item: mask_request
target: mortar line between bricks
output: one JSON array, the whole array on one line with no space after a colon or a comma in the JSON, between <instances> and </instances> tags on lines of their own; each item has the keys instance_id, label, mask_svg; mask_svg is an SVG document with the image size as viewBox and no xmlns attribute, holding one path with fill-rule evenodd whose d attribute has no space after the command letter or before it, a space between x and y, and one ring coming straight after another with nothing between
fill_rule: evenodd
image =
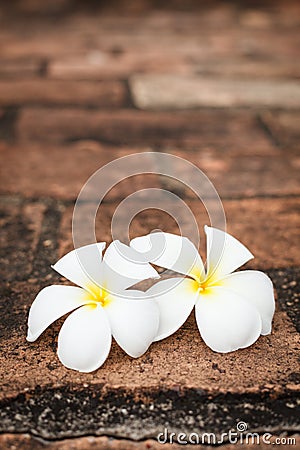
<instances>
[{"instance_id":1,"label":"mortar line between bricks","mask_svg":"<svg viewBox=\"0 0 300 450\"><path fill-rule=\"evenodd\" d=\"M257 123L260 128L265 134L272 144L277 148L281 150L283 149L281 144L279 140L276 137L261 115L261 113L259 112L256 117Z\"/></svg>"},{"instance_id":2,"label":"mortar line between bricks","mask_svg":"<svg viewBox=\"0 0 300 450\"><path fill-rule=\"evenodd\" d=\"M8 192L2 192L0 195L0 199L6 200L12 199L21 201L27 203L33 202L50 203L60 206L68 207L69 206L75 206L76 199L60 199L52 197L24 196L20 194L12 194ZM220 194L221 201L234 201L262 199L268 200L279 199L295 199L300 198L300 193L291 193L289 194L258 194L251 196L221 196ZM110 199L104 199L100 204L111 205L118 203L124 199L121 196L120 198ZM184 194L181 198L182 200L192 202L198 202L199 200L195 198L189 197ZM98 201L89 200L91 201L83 201L79 204L98 204Z\"/></svg>"}]
</instances>

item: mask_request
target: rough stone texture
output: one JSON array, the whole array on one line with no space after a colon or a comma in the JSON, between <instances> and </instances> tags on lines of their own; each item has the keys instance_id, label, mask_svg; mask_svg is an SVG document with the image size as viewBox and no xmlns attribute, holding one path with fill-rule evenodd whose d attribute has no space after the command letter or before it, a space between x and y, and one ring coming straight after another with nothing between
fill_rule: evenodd
<instances>
[{"instance_id":1,"label":"rough stone texture","mask_svg":"<svg viewBox=\"0 0 300 450\"><path fill-rule=\"evenodd\" d=\"M150 75L138 75L132 78L130 83L134 99L136 106L142 109L156 110L169 109L181 109L201 107L249 107L290 108L299 108L300 104L300 85L296 82L289 81L249 80L223 79L208 77L189 77L170 75Z\"/></svg>"}]
</instances>

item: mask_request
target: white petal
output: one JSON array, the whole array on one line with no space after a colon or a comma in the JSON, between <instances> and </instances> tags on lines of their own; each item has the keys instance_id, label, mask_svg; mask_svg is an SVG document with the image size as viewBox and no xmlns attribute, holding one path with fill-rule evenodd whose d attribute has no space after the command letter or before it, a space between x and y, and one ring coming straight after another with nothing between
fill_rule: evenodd
<instances>
[{"instance_id":1,"label":"white petal","mask_svg":"<svg viewBox=\"0 0 300 450\"><path fill-rule=\"evenodd\" d=\"M157 265L174 271L180 273L191 276L199 281L204 274L204 268L202 260L195 246L188 238L173 234L161 232L157 232L135 238L131 241L130 245L145 256L148 261Z\"/></svg>"},{"instance_id":2,"label":"white petal","mask_svg":"<svg viewBox=\"0 0 300 450\"><path fill-rule=\"evenodd\" d=\"M31 306L28 319L28 331L27 340L31 342L35 341L46 328L59 318L71 311L83 305L88 303L87 292L78 287L53 285L45 288L40 291Z\"/></svg>"},{"instance_id":3,"label":"white petal","mask_svg":"<svg viewBox=\"0 0 300 450\"><path fill-rule=\"evenodd\" d=\"M111 303L108 304L105 309L108 315L112 331L113 336L119 345L126 353L135 358L139 357L146 352L156 336L159 324L159 310L157 305L153 299L147 298L144 292L134 290L130 290L123 293L123 296L113 297Z\"/></svg>"},{"instance_id":4,"label":"white petal","mask_svg":"<svg viewBox=\"0 0 300 450\"><path fill-rule=\"evenodd\" d=\"M196 318L198 327L201 335L206 344L213 350L217 352L225 353L250 346L256 341L261 333L261 318L257 309L245 299L234 292L220 286L205 289L206 294L201 294L196 305Z\"/></svg>"},{"instance_id":5,"label":"white petal","mask_svg":"<svg viewBox=\"0 0 300 450\"><path fill-rule=\"evenodd\" d=\"M92 306L88 305L80 308L73 312L65 321L60 331L58 338L58 348L57 352L60 360L67 368L73 369L82 372L92 372L101 366L106 359L109 353L111 345L111 332L108 318L104 310L101 306Z\"/></svg>"},{"instance_id":6,"label":"white petal","mask_svg":"<svg viewBox=\"0 0 300 450\"><path fill-rule=\"evenodd\" d=\"M262 334L265 335L271 332L272 321L275 309L274 291L272 282L268 276L262 272L258 271L251 270L247 271L236 272L227 276L221 280L222 286L232 290L243 297L254 305L260 313L262 321Z\"/></svg>"},{"instance_id":7,"label":"white petal","mask_svg":"<svg viewBox=\"0 0 300 450\"><path fill-rule=\"evenodd\" d=\"M63 256L52 268L69 280L81 287L88 289L89 285L95 283L101 286L102 280L102 267L101 269L102 253L106 245L103 241L99 243L87 245L74 250Z\"/></svg>"},{"instance_id":8,"label":"white petal","mask_svg":"<svg viewBox=\"0 0 300 450\"><path fill-rule=\"evenodd\" d=\"M147 296L153 296L158 304L160 313L160 320L158 332L155 341L163 339L169 336L178 330L188 318L194 306L199 294L197 290L198 285L194 280L183 278L172 278L160 281L146 291Z\"/></svg>"},{"instance_id":9,"label":"white petal","mask_svg":"<svg viewBox=\"0 0 300 450\"><path fill-rule=\"evenodd\" d=\"M207 278L211 278L215 281L232 272L254 257L245 246L232 236L225 232L211 227L205 226L205 231L207 238Z\"/></svg>"},{"instance_id":10,"label":"white petal","mask_svg":"<svg viewBox=\"0 0 300 450\"><path fill-rule=\"evenodd\" d=\"M117 240L110 244L105 253L103 260L104 264L103 275L107 287L111 292L116 293L120 292L129 287L132 286L140 281L151 278L159 278L159 276L155 269L147 262L146 262L144 257L133 249Z\"/></svg>"}]
</instances>

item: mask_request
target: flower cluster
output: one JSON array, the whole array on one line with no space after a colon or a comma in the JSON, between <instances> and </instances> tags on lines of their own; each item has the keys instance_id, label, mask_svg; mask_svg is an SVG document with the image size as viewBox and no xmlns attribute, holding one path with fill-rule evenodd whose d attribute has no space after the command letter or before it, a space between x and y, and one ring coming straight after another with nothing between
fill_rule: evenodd
<instances>
[{"instance_id":1,"label":"flower cluster","mask_svg":"<svg viewBox=\"0 0 300 450\"><path fill-rule=\"evenodd\" d=\"M127 354L135 358L145 353L152 342L166 338L178 330L186 320L194 307L199 331L204 342L214 351L225 353L250 346L262 335L270 334L275 305L272 282L264 273L253 270L233 272L254 257L246 247L229 234L211 227L205 227L207 242L207 257L205 266L195 246L189 239L173 234L158 232L132 239L129 247L117 240L110 244L104 254L105 243L91 244L72 251L60 259L52 268L78 286L53 285L40 290L29 311L27 341L34 342L47 327L60 317L73 311L65 321L58 335L58 357L66 367L83 372L92 372L104 363L110 351L112 336ZM131 287L143 280L161 278L151 263L182 275L161 280L152 285L146 292Z\"/></svg>"}]
</instances>

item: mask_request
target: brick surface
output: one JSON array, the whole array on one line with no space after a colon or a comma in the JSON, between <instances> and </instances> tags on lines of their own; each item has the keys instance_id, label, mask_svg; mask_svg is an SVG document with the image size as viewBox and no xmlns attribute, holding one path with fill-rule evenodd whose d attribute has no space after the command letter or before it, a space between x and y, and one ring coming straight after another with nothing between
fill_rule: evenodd
<instances>
[{"instance_id":1,"label":"brick surface","mask_svg":"<svg viewBox=\"0 0 300 450\"><path fill-rule=\"evenodd\" d=\"M299 108L300 104L300 84L290 81L264 81L229 79L222 79L224 80L210 78L182 77L171 75L161 75L157 76L147 75L138 75L133 78L130 83L135 103L140 109L179 109L201 107L227 107L244 106L248 107L293 108Z\"/></svg>"},{"instance_id":2,"label":"brick surface","mask_svg":"<svg viewBox=\"0 0 300 450\"><path fill-rule=\"evenodd\" d=\"M189 112L155 112L127 110L119 110L114 112L94 111L66 108L67 109L25 108L20 112L18 122L16 126L16 131L21 140L31 141L46 141L57 142L84 139L94 139L104 142L124 145L128 144L132 145L183 146L217 145L225 149L237 148L242 152L254 147L258 148L262 151L268 151L274 147L265 132L259 125L255 116L248 112L205 111Z\"/></svg>"},{"instance_id":3,"label":"brick surface","mask_svg":"<svg viewBox=\"0 0 300 450\"><path fill-rule=\"evenodd\" d=\"M209 178L214 185L222 199L229 197L234 198L260 196L274 196L295 195L299 194L300 183L299 170L299 158L297 150L281 152L274 148L273 152L268 154L261 154L260 148L254 148L250 145L249 150L249 154L242 154L231 150L219 151L212 147L204 149L201 151L190 151L170 150L169 153L189 161L194 164ZM175 180L170 178L162 179L164 187L183 196L192 197L196 196L191 190ZM184 179L189 179L189 170L184 162L179 161L173 162L173 166ZM207 191L203 188L203 195Z\"/></svg>"},{"instance_id":4,"label":"brick surface","mask_svg":"<svg viewBox=\"0 0 300 450\"><path fill-rule=\"evenodd\" d=\"M6 193L21 194L26 197L53 197L65 200L75 200L87 181L97 170L116 159L133 154L131 148L106 147L92 141L83 141L62 147L53 145L47 146L35 144L23 146L12 146L0 143L0 150L6 162L6 170L2 170L1 185L1 190ZM138 190L153 187L159 187L160 183L156 175L139 175L129 178L124 174L118 172L112 167L107 173L110 178L120 182L110 190L104 200L113 200L120 199ZM145 147L137 149L137 153L145 151ZM26 159L22 158L26 152ZM96 192L96 199L99 199ZM143 171L143 166L139 169ZM18 178L18 183L14 182ZM136 165L138 169L138 160Z\"/></svg>"},{"instance_id":5,"label":"brick surface","mask_svg":"<svg viewBox=\"0 0 300 450\"><path fill-rule=\"evenodd\" d=\"M107 146L91 141L83 141L63 146L35 144L17 145L0 144L0 150L6 162L1 179L1 190L6 193L21 194L27 197L49 196L69 200L74 200L91 175L104 165L116 159L133 153L131 147ZM210 146L205 146L200 150L187 151L177 150L171 150L167 147L160 150L176 156L195 164L211 180L222 198L234 198L273 195L281 196L299 194L299 159L297 151L282 154L276 147L261 151L261 147L256 148L250 147L242 154L236 149L229 148L225 150ZM159 180L156 175L139 176L125 180L113 188L108 194L106 199L114 200L123 198L138 189L153 187L162 187L174 192L182 197L191 198L195 197L192 191L181 183L173 179L164 177ZM190 179L189 171L184 162L171 160L169 169L176 169L179 179ZM166 169L159 162L160 153L157 153L157 162L146 168L150 170L160 170L163 174ZM136 154L154 148L136 147ZM125 171L122 177L127 177ZM26 159L22 158L26 152Z\"/></svg>"},{"instance_id":6,"label":"brick surface","mask_svg":"<svg viewBox=\"0 0 300 450\"><path fill-rule=\"evenodd\" d=\"M118 82L100 82L96 83L70 82L65 82L46 80L34 80L4 81L0 81L0 105L46 104L55 105L78 105L110 107L123 107L126 100L126 91L124 85Z\"/></svg>"},{"instance_id":7,"label":"brick surface","mask_svg":"<svg viewBox=\"0 0 300 450\"><path fill-rule=\"evenodd\" d=\"M41 286L30 286L27 282L8 284L3 296L2 311L6 318L1 331L3 340L2 353L2 386L1 399L5 399L1 408L1 430L28 432L33 427L36 434L46 438L63 437L75 433L96 433L139 438L156 435L161 428L161 413L167 405L170 428L199 431L210 426L212 416L208 416L209 404L215 404L216 409L226 407L218 404L223 395L228 396L228 414L230 426L225 418L220 422L215 417L217 432L232 427L233 414L239 415L249 422L249 427L255 429L266 426L265 420L273 420L271 429L275 432L279 417L289 412L289 430L293 429L295 419L294 400L298 390L295 379L299 366L297 355L299 336L284 312L276 312L272 335L260 338L252 347L233 354L216 354L204 345L198 333L193 316L176 334L166 340L153 344L147 354L138 359L131 359L114 343L109 357L102 369L90 374L81 374L66 369L59 362L55 353L57 336L61 320L45 332L37 342L30 344L25 342L26 326L25 320L30 303ZM258 425L249 408L244 406L245 402L258 405L260 396L265 396L266 419L261 419ZM186 422L187 410L192 410L191 418L200 415L202 422ZM234 408L235 401L239 402L241 408L240 412ZM275 395L279 403L273 406L271 398ZM147 418L141 427L140 414ZM89 399L94 399L94 406L91 411ZM125 408L128 414L122 416L121 408ZM278 407L277 419L273 416ZM107 417L105 410L111 411ZM39 420L34 419L38 413Z\"/></svg>"},{"instance_id":8,"label":"brick surface","mask_svg":"<svg viewBox=\"0 0 300 450\"><path fill-rule=\"evenodd\" d=\"M274 138L284 146L288 148L291 147L298 149L300 134L299 129L300 117L299 113L292 113L287 111L273 112L268 111L261 115L263 121L269 129ZM299 159L298 161L298 168L299 166Z\"/></svg>"},{"instance_id":9,"label":"brick surface","mask_svg":"<svg viewBox=\"0 0 300 450\"><path fill-rule=\"evenodd\" d=\"M298 199L282 199L224 200L223 205L227 221L227 230L244 243L256 257L248 263L248 267L263 270L267 268L282 268L299 265L299 256L296 243L299 239L299 232L297 228L299 213ZM139 214L134 220L130 229L130 238L148 233L156 229L160 229L167 232L179 233L179 229L175 222L165 213L153 210L148 210ZM99 241L111 242L111 219L117 208L119 203L108 205L102 205L98 212L96 220L96 236ZM199 229L202 255L205 259L204 246L205 242L203 226L211 223L208 214L200 201L189 200L185 202L196 218ZM60 236L59 255L61 256L72 249L71 221L72 219L73 207L69 207L63 216ZM120 211L120 219L116 226L117 237L124 241L128 238L127 230L128 218L128 212L126 208ZM192 236L192 227L189 218L185 215L184 211L178 210L177 216L183 235ZM167 212L176 212L177 203L171 204L167 202L159 201L157 207L161 208ZM94 206L83 205L82 209L83 235L85 230L84 221L87 214L94 210ZM207 202L212 218L216 217L217 205L213 202ZM141 210L147 207L147 199L137 205L137 209ZM87 239L86 243L93 242Z\"/></svg>"}]
</instances>

